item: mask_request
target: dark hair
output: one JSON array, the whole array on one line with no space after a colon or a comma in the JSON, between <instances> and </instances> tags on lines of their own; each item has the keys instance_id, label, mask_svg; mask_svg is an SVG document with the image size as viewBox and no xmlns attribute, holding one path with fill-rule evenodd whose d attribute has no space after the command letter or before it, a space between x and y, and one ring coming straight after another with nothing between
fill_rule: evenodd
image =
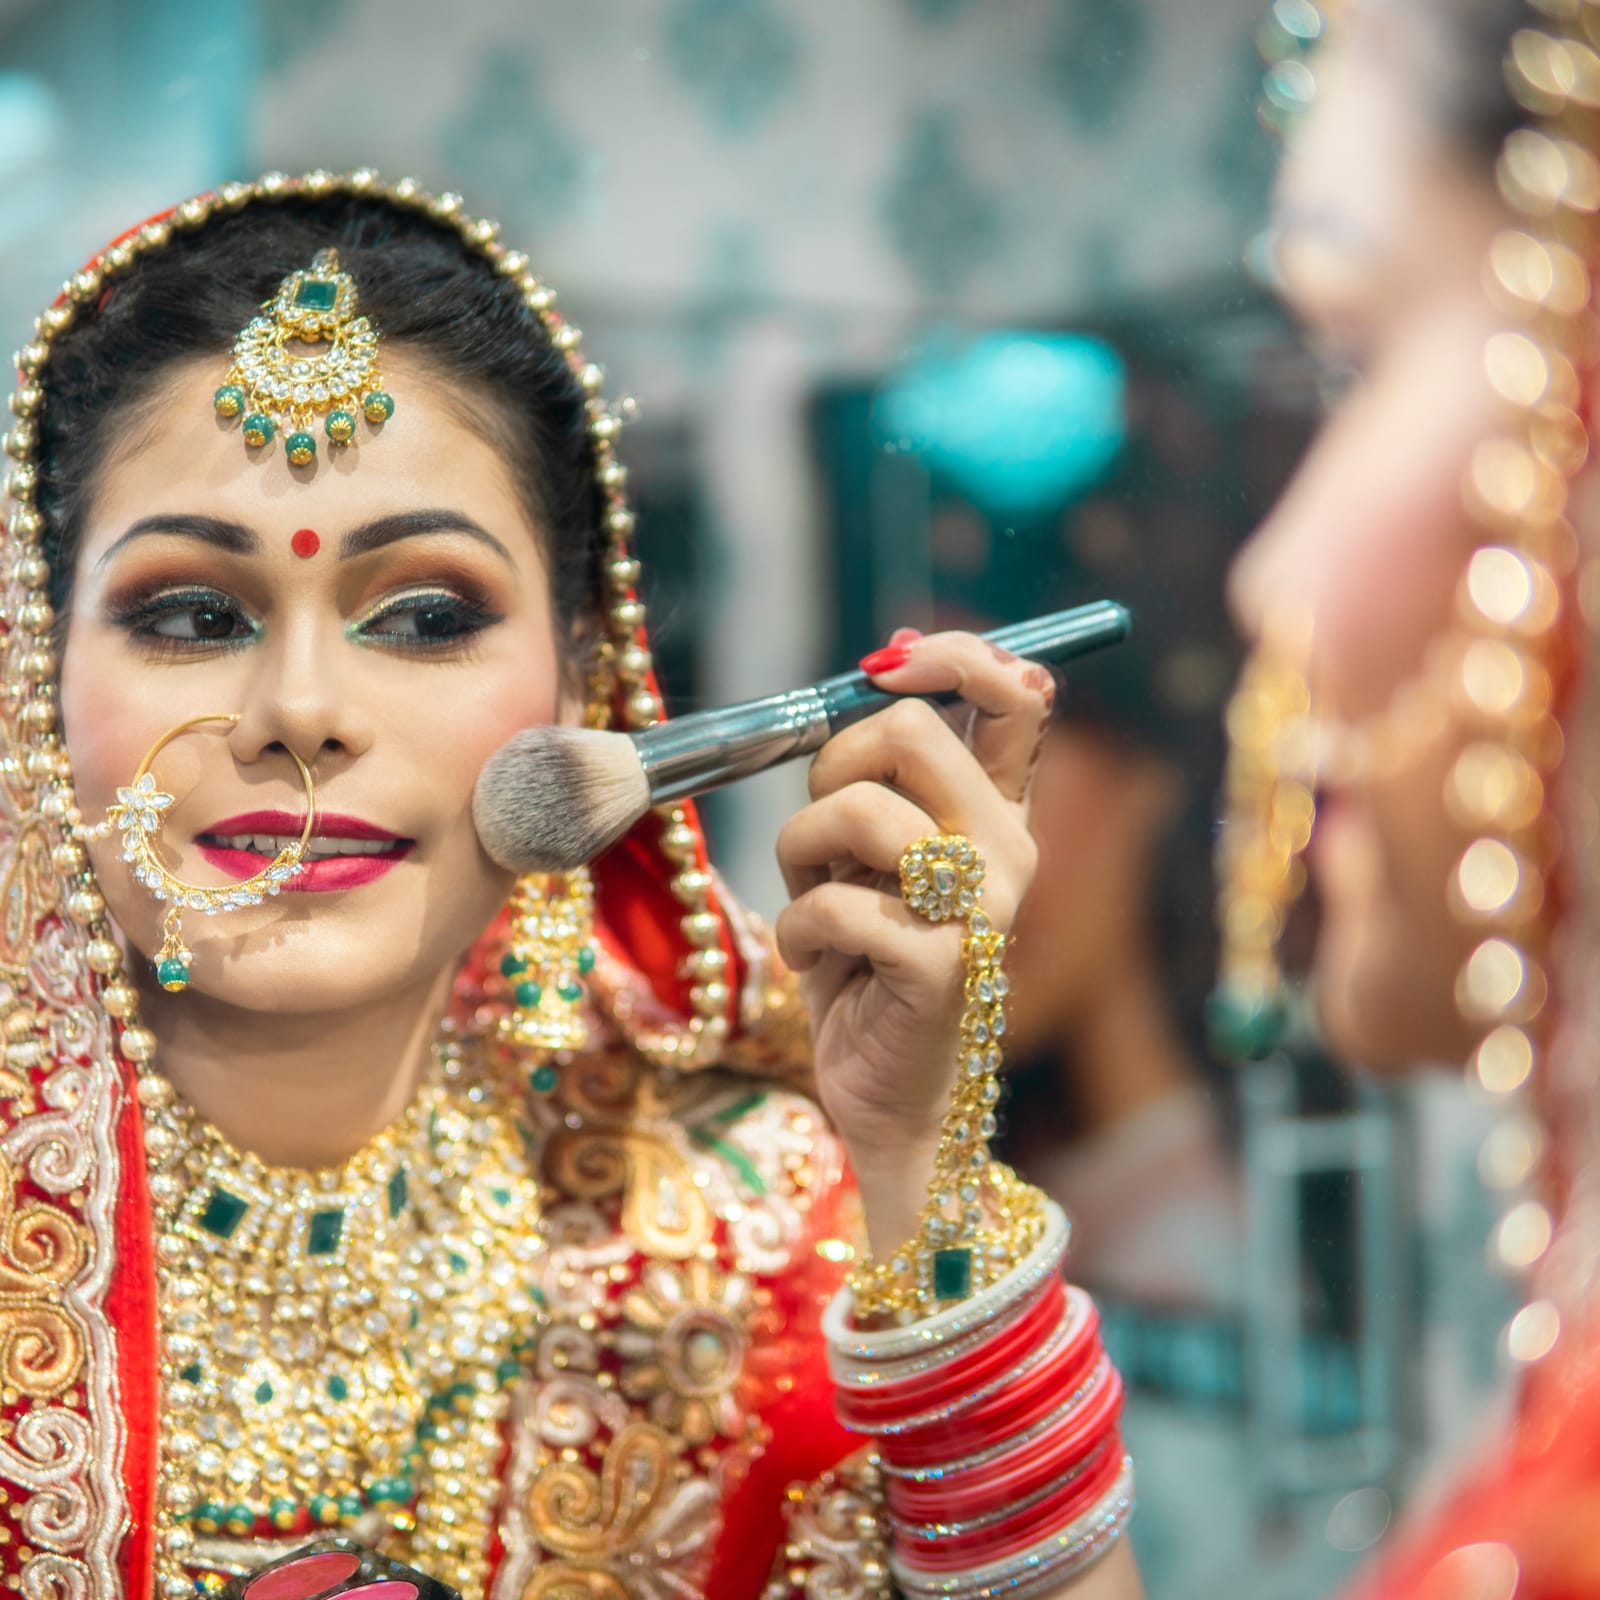
<instances>
[{"instance_id":1,"label":"dark hair","mask_svg":"<svg viewBox=\"0 0 1600 1600\"><path fill-rule=\"evenodd\" d=\"M1449 141L1462 149L1475 164L1491 169L1508 135L1528 117L1510 90L1505 65L1514 31L1534 20L1527 0L1400 0L1389 7L1370 7L1368 14L1384 35L1382 48L1393 45L1396 64ZM1401 25L1397 37L1380 25L1390 13Z\"/></svg>"},{"instance_id":2,"label":"dark hair","mask_svg":"<svg viewBox=\"0 0 1600 1600\"><path fill-rule=\"evenodd\" d=\"M444 379L458 383L480 401L482 426L499 434L532 520L542 534L561 640L581 630L596 602L598 565L604 545L602 494L596 478L583 390L513 279L498 273L451 228L373 196L262 201L215 219L141 259L115 283L94 315L56 340L40 381L44 391L38 461L52 604L63 614L69 606L82 523L107 446L176 362L197 356L215 357L219 385L234 338L290 272L309 264L317 250L334 247L357 284L362 314L370 316L386 345L417 351Z\"/></svg>"}]
</instances>

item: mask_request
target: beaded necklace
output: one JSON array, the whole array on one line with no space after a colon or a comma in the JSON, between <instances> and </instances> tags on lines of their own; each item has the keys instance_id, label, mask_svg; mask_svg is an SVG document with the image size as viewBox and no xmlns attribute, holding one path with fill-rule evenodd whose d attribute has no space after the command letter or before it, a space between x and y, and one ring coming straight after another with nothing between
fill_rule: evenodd
<instances>
[{"instance_id":1,"label":"beaded necklace","mask_svg":"<svg viewBox=\"0 0 1600 1600\"><path fill-rule=\"evenodd\" d=\"M244 1566L252 1534L305 1526L380 1528L470 1597L481 1592L506 1392L539 1320L531 1270L540 1252L538 1196L508 1104L466 1060L467 1046L449 1039L440 1047L441 1079L426 1085L403 1117L340 1167L318 1172L273 1168L238 1150L170 1093L147 1094L146 1140L156 1236L164 1418L159 1491L159 1593L193 1594L195 1573Z\"/></svg>"}]
</instances>

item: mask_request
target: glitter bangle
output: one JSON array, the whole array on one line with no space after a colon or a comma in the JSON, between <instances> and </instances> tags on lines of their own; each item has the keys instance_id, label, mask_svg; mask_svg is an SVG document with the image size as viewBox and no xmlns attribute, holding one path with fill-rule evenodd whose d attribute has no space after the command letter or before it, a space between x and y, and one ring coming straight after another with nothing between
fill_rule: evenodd
<instances>
[{"instance_id":1,"label":"glitter bangle","mask_svg":"<svg viewBox=\"0 0 1600 1600\"><path fill-rule=\"evenodd\" d=\"M829 1346L856 1360L883 1362L924 1352L992 1321L996 1314L1018 1302L1059 1270L1071 1233L1065 1216L1058 1205L1047 1199L1044 1203L1043 1235L1027 1256L1007 1274L950 1308L905 1326L863 1331L850 1325L855 1301L847 1285L839 1290L823 1313L822 1328Z\"/></svg>"}]
</instances>

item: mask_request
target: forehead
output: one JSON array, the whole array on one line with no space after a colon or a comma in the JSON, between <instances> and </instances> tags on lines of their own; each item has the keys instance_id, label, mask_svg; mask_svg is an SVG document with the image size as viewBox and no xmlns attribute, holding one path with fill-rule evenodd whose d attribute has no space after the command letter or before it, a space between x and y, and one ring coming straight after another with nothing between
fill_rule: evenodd
<instances>
[{"instance_id":1,"label":"forehead","mask_svg":"<svg viewBox=\"0 0 1600 1600\"><path fill-rule=\"evenodd\" d=\"M417 506L448 505L499 531L510 549L537 560L536 530L511 465L494 443L494 429L473 422L489 405L431 370L427 363L399 346L384 349L385 380L395 400L395 414L378 428L359 421L353 445L333 447L317 424L318 457L312 468L294 469L286 459L281 435L259 449L246 446L237 420L223 421L212 409L211 396L227 366L226 356L177 363L145 406L141 418L104 462L84 530L84 556L103 546L134 520L163 512L218 515L255 527L316 525L336 530Z\"/></svg>"}]
</instances>

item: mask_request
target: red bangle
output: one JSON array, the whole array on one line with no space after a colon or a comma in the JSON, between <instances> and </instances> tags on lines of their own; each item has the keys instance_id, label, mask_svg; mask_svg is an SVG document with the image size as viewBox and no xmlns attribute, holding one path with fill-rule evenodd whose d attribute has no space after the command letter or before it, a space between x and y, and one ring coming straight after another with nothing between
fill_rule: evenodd
<instances>
[{"instance_id":1,"label":"red bangle","mask_svg":"<svg viewBox=\"0 0 1600 1600\"><path fill-rule=\"evenodd\" d=\"M898 1380L890 1379L868 1391L836 1388L835 1409L842 1424L863 1432L882 1422L892 1422L960 1398L1012 1366L1021 1355L1037 1344L1061 1319L1065 1296L1064 1284L1056 1278L1016 1321L954 1363Z\"/></svg>"},{"instance_id":2,"label":"red bangle","mask_svg":"<svg viewBox=\"0 0 1600 1600\"><path fill-rule=\"evenodd\" d=\"M930 1523L971 1518L1023 1498L1057 1478L1087 1457L1116 1426L1122 1402L1122 1382L1115 1369L1107 1365L1089 1396L1057 1425L1019 1449L975 1469L958 1472L945 1479L924 1482L902 1479L890 1480L887 1503L892 1514L907 1522Z\"/></svg>"},{"instance_id":3,"label":"red bangle","mask_svg":"<svg viewBox=\"0 0 1600 1600\"><path fill-rule=\"evenodd\" d=\"M1064 1399L1084 1384L1103 1355L1095 1321L1076 1329L1059 1351L1012 1386L1006 1387L974 1406L924 1427L882 1440L884 1457L895 1467L928 1467L981 1451L996 1441L1023 1432L1060 1407Z\"/></svg>"},{"instance_id":4,"label":"red bangle","mask_svg":"<svg viewBox=\"0 0 1600 1600\"><path fill-rule=\"evenodd\" d=\"M1044 1488L1044 1493L982 1527L932 1538L909 1538L897 1529L895 1539L895 1555L905 1566L930 1573L978 1566L1001 1560L1036 1543L1046 1529L1070 1525L1109 1491L1122 1471L1125 1457L1120 1435L1113 1431L1097 1449L1091 1460Z\"/></svg>"}]
</instances>

